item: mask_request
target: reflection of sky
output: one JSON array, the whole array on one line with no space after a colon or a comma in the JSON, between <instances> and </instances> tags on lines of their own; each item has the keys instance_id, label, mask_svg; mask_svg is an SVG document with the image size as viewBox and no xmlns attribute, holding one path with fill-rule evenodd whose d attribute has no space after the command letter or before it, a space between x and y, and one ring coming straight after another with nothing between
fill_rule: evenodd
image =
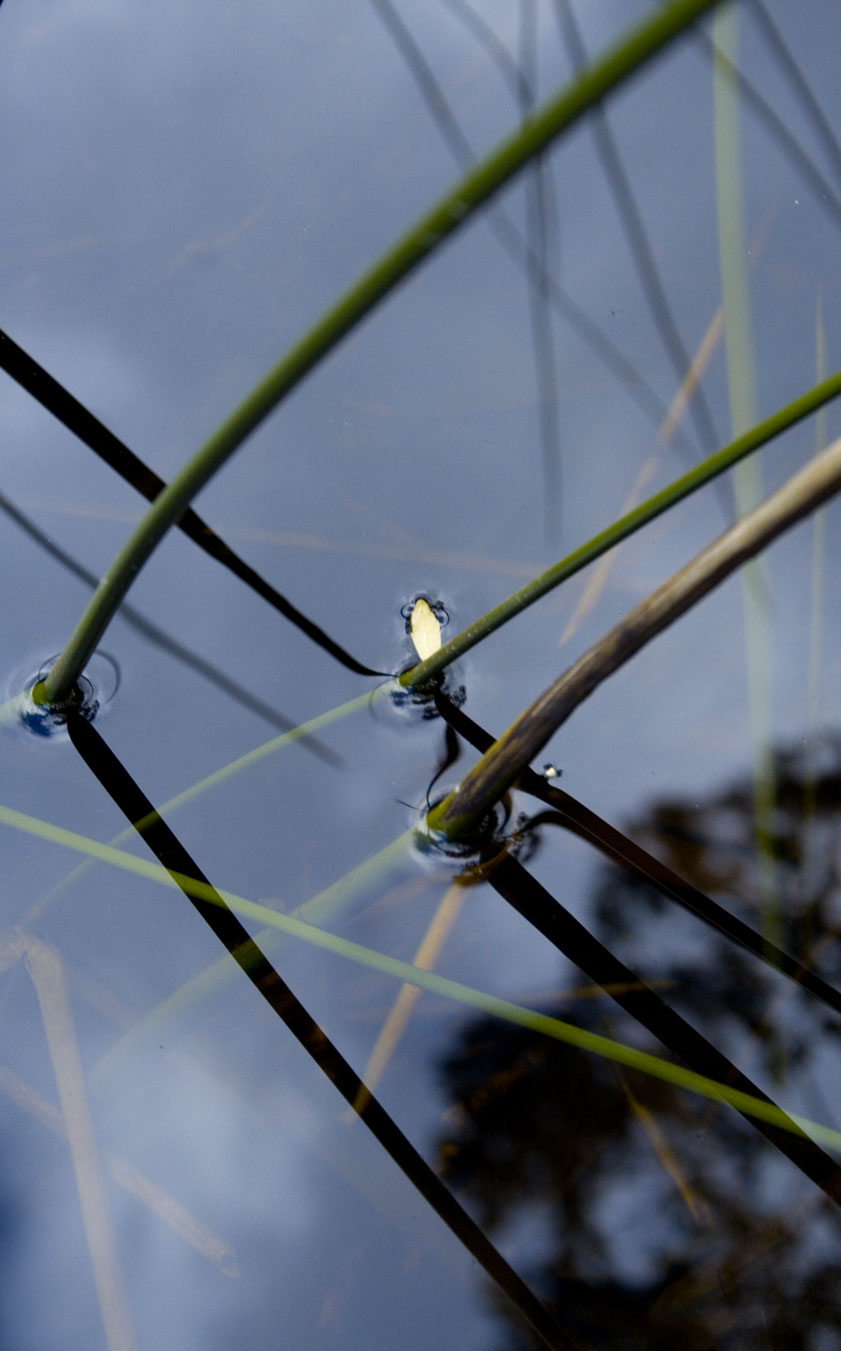
<instances>
[{"instance_id":1,"label":"reflection of sky","mask_svg":"<svg viewBox=\"0 0 841 1351\"><path fill-rule=\"evenodd\" d=\"M305 325L455 176L455 166L374 7L219 4L4 6L0 18L0 114L5 131L1 325L160 473L170 476ZM659 446L650 420L566 325L555 325L562 445L563 523L547 542L527 294L522 277L484 221L473 222L390 300L257 433L202 495L197 507L249 561L364 661L390 668L403 650L398 608L419 589L443 594L459 628L617 514L648 456L657 456L655 487L682 471L686 459ZM240 1317L261 1344L273 1318L289 1324L288 1344L379 1344L461 1335L483 1346L482 1308L433 1297L448 1267L470 1285L469 1263L362 1142L331 1172L342 1135L330 1091L245 994L227 995L219 1013L191 1029L188 1054L218 1070L212 1081L138 1060L134 1093L96 1099L97 1128L236 1242L244 1275L231 1282L114 1192L115 1215L142 1344L230 1346ZM410 728L389 712L337 724L326 737L347 767L336 774L297 747L181 812L175 825L212 877L244 894L300 903L404 828L441 755L440 728ZM564 787L617 821L656 794L707 789L750 761L741 586L733 581L592 698L546 752L564 768ZM689 46L616 98L612 123L688 350L698 344L719 299L709 65ZM747 115L744 124L759 410L766 415L815 379L815 302L821 298L829 371L837 364L837 226ZM181 539L171 537L138 581L131 600L172 634L297 721L364 690ZM129 1023L216 956L212 942L171 899L96 869L65 893L43 923L77 983L83 1058L93 1064L114 1036L114 1010L91 1012L90 983L119 996ZM463 661L472 716L499 732L563 665L722 526L720 502L711 490L626 545L604 594L562 650L557 642L584 588L577 578ZM102 728L152 798L164 799L266 738L266 726L116 621L104 645L121 663L124 685ZM4 1109L3 1137L27 1184L17 1256L15 1345L96 1345L100 1335L66 1153ZM80 562L101 573L142 510L138 497L6 380L1 407L6 493ZM577 128L554 157L562 282L667 405L675 389L586 129ZM498 71L449 11L424 4L403 14L473 146L483 152L512 124L517 111ZM37 664L61 645L87 594L7 522L0 529L7 585L3 624L9 670ZM808 726L808 526L770 552L773 726L788 740ZM123 825L67 747L4 739L4 801L101 840ZM551 987L560 963L495 901L475 894L468 904L475 936L455 943L451 974L513 994ZM361 1066L388 996L384 985L360 1025L342 1012L355 978L308 953L288 957L310 1001ZM422 1066L448 1031L431 1013L410 1035L405 1085L396 1074L383 1096L420 1142L441 1107ZM67 862L57 849L4 839L9 926L63 877ZM52 1080L32 991L18 971L1 1051L52 1100ZM824 7L809 3L786 36L831 121L838 77ZM534 871L578 904L593 862L581 847L547 839ZM362 1172L422 1230L426 1256L412 1277L405 1235L377 1227L384 1201L360 1202L351 1184ZM752 75L825 169L809 130L746 20ZM407 908L361 921L362 941L399 947L429 917ZM591 50L645 8L624 2L579 8ZM766 483L777 484L814 446L807 426L764 455ZM540 17L541 94L569 72L548 12ZM826 624L819 720L836 721L837 626ZM720 437L729 425L722 351L705 382ZM500 4L482 10L515 47L516 15ZM500 200L521 229L526 210L518 186ZM215 1086L238 1057L242 1078L229 1096ZM272 1075L289 1082L296 1109L277 1105ZM354 1302L366 1312L353 1333L343 1319ZM243 1113L243 1101L260 1089L262 1115Z\"/></svg>"}]
</instances>

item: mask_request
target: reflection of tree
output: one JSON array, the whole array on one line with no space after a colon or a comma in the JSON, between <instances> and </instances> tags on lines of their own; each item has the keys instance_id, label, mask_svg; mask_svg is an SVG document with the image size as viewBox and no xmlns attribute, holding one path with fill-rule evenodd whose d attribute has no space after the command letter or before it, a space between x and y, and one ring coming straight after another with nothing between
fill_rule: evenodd
<instances>
[{"instance_id":1,"label":"reflection of tree","mask_svg":"<svg viewBox=\"0 0 841 1351\"><path fill-rule=\"evenodd\" d=\"M456 1105L440 1147L446 1180L467 1194L503 1247L507 1236L525 1253L546 1253L531 1280L581 1347L610 1349L781 1348L797 1351L841 1346L841 1214L734 1112L520 1029L477 1019L443 1068L446 1086ZM612 949L741 1067L759 1078L778 1100L806 1103L814 1116L830 1119L813 1074L835 1064L837 1019L805 993L680 910L655 890L610 866L602 869L592 902L593 926ZM841 954L834 930L841 920L837 841L841 784L841 742L826 740L808 762L800 750L778 755L773 847L786 946L836 982ZM758 927L752 783L734 785L703 803L659 802L628 833L685 877ZM550 1010L586 1027L659 1051L605 994L585 999L572 995ZM538 1345L511 1323L508 1347Z\"/></svg>"}]
</instances>

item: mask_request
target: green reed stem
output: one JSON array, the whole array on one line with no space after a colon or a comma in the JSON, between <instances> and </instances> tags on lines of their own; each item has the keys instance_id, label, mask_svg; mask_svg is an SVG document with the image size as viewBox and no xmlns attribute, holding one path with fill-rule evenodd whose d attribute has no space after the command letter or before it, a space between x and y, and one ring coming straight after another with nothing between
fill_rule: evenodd
<instances>
[{"instance_id":1,"label":"green reed stem","mask_svg":"<svg viewBox=\"0 0 841 1351\"><path fill-rule=\"evenodd\" d=\"M747 262L749 254L745 217L740 118L740 93L732 74L738 58L739 12L727 6L716 11L713 23L714 54L713 63L714 123L717 218L728 391L732 433L737 434L755 424L757 403L753 335ZM745 566L742 577L748 705L752 752L754 825L762 931L770 942L779 944L781 918L774 852L776 788L772 749L773 733L771 702L769 587L763 563L758 557ZM736 509L741 516L755 507L762 494L761 468L757 459L739 464L733 480Z\"/></svg>"},{"instance_id":2,"label":"green reed stem","mask_svg":"<svg viewBox=\"0 0 841 1351\"><path fill-rule=\"evenodd\" d=\"M193 803L201 795L216 788L231 777L246 771L266 758L286 750L308 736L313 736L340 720L364 710L369 710L379 700L389 696L394 686L390 680L275 737L238 757L159 805L155 812L169 821L174 813L185 805ZM29 926L48 909L83 873L92 864L92 859L85 859L58 881L26 914L23 922ZM108 842L114 848L134 837L135 833L149 824L149 820L142 820L122 830Z\"/></svg>"},{"instance_id":3,"label":"green reed stem","mask_svg":"<svg viewBox=\"0 0 841 1351\"><path fill-rule=\"evenodd\" d=\"M454 792L427 815L427 828L452 840L468 837L572 712L606 679L670 624L786 530L841 489L841 437L768 498L739 521L638 604L561 675L526 709L471 769Z\"/></svg>"},{"instance_id":4,"label":"green reed stem","mask_svg":"<svg viewBox=\"0 0 841 1351\"><path fill-rule=\"evenodd\" d=\"M400 675L399 683L405 687L419 687L506 622L640 528L735 464L749 454L841 394L841 375L839 371L733 441L612 524L525 585L451 639L431 656Z\"/></svg>"},{"instance_id":5,"label":"green reed stem","mask_svg":"<svg viewBox=\"0 0 841 1351\"><path fill-rule=\"evenodd\" d=\"M739 1110L787 1130L803 1131L816 1142L841 1153L841 1132L794 1113L785 1113L776 1105L648 1053L542 1013L466 985L343 938L298 917L275 912L228 891L216 891L207 884L186 876L175 877L153 860L127 853L0 805L0 823L81 853L168 887L181 887L196 897L216 903L221 895L222 901L245 920L270 926L258 932L256 940L263 946L272 933L299 940L461 1004L634 1069L717 1102L724 1102ZM98 1081L111 1065L111 1052L94 1068L93 1077ZM236 969L227 956L210 968Z\"/></svg>"},{"instance_id":6,"label":"green reed stem","mask_svg":"<svg viewBox=\"0 0 841 1351\"><path fill-rule=\"evenodd\" d=\"M159 495L109 567L56 663L35 694L40 703L59 708L71 700L82 671L137 574L175 520L216 471L275 407L393 288L474 214L488 199L549 143L715 4L718 0L673 0L632 29L561 92L547 102L473 168L350 286L265 376Z\"/></svg>"}]
</instances>

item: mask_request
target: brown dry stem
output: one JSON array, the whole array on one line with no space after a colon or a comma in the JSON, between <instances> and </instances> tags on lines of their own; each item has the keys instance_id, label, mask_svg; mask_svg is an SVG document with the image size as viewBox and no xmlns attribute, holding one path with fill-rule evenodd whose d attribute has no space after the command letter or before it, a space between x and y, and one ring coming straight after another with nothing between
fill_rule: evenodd
<instances>
[{"instance_id":1,"label":"brown dry stem","mask_svg":"<svg viewBox=\"0 0 841 1351\"><path fill-rule=\"evenodd\" d=\"M606 679L652 639L743 564L841 488L841 438L818 455L786 483L645 598L574 663L527 708L469 772L457 790L429 813L428 827L452 840L468 837L573 711Z\"/></svg>"}]
</instances>

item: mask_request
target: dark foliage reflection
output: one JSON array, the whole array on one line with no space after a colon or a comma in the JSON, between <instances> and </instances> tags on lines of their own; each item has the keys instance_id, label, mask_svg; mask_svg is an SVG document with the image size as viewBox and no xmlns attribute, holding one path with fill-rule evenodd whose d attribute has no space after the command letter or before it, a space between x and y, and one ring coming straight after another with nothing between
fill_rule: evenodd
<instances>
[{"instance_id":1,"label":"dark foliage reflection","mask_svg":"<svg viewBox=\"0 0 841 1351\"><path fill-rule=\"evenodd\" d=\"M841 1318L840 1218L835 1208L731 1110L519 1029L484 1018L473 1023L441 1069L453 1107L438 1148L446 1181L467 1196L500 1242L513 1231L529 1251L542 1253L529 1277L574 1338L590 1348L691 1348L813 1348L836 1345ZM634 839L757 928L763 923L760 882L766 880L765 916L786 946L832 981L839 977L838 807L841 802L841 738L828 737L775 756L776 816L768 855L759 869L754 837L753 782L738 782L700 802L661 800L628 829ZM651 886L604 865L593 895L597 934L718 1047L783 1103L807 1103L815 1115L832 1125L835 1105L824 1075L837 1054L838 1022L817 1001L675 907ZM604 993L575 986L574 977L548 1010L589 1029L660 1052ZM512 1323L506 1349L533 1346Z\"/></svg>"}]
</instances>

